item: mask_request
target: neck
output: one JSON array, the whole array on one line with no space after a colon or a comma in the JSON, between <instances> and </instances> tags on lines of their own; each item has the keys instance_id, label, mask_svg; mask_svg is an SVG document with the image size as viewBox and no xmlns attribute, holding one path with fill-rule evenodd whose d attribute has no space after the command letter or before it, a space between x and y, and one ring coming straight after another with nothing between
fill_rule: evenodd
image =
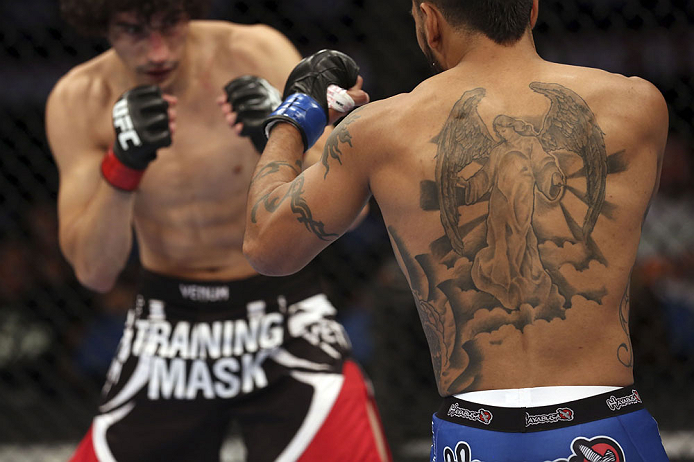
<instances>
[{"instance_id":1,"label":"neck","mask_svg":"<svg viewBox=\"0 0 694 462\"><path fill-rule=\"evenodd\" d=\"M497 67L512 67L533 61L541 59L536 50L531 32L529 29L520 40L510 45L500 45L482 34L461 33L454 36L445 44L443 52L445 69L449 69L464 64L471 64L475 66L492 68Z\"/></svg>"}]
</instances>

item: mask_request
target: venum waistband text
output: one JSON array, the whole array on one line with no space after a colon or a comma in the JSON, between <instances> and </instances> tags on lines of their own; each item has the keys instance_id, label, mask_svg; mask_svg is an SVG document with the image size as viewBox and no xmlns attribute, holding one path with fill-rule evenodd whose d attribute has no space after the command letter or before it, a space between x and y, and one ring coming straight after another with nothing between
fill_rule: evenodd
<instances>
[{"instance_id":1,"label":"venum waistband text","mask_svg":"<svg viewBox=\"0 0 694 462\"><path fill-rule=\"evenodd\" d=\"M225 286L207 286L191 284L179 284L180 291L183 298L198 302L209 302L228 301L230 298L230 294L229 287Z\"/></svg>"}]
</instances>

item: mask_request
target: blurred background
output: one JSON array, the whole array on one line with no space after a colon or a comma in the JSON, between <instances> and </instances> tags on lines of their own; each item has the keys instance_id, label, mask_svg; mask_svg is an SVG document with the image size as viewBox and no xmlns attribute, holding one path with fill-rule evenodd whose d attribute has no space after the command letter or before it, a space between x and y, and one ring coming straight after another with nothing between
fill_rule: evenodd
<instances>
[{"instance_id":1,"label":"blurred background","mask_svg":"<svg viewBox=\"0 0 694 462\"><path fill-rule=\"evenodd\" d=\"M105 41L77 36L59 17L57 0L1 0L0 5L0 461L65 461L89 425L109 361L118 341L124 316L133 296L134 260L121 278L117 289L99 296L80 287L58 249L56 214L57 171L47 146L44 129L44 106L48 93L59 77L73 66L107 49ZM636 381L648 409L658 421L668 454L674 461L694 461L694 261L693 128L694 4L691 0L542 0L535 36L540 56L556 62L603 68L609 71L646 78L660 89L669 104L671 129L659 193L647 218L632 284L631 330L635 357ZM329 292L352 338L356 354L373 380L379 406L396 461L428 461L431 414L439 404L427 347L409 289L396 264L376 206L372 206L371 214L359 229L336 242L320 258ZM374 100L409 91L430 73L416 42L409 0L305 0L249 1L217 0L211 17L245 23L265 22L287 35L305 56L326 46L349 53L360 65L366 89ZM232 436L224 454L224 461L243 460L243 450Z\"/></svg>"}]
</instances>

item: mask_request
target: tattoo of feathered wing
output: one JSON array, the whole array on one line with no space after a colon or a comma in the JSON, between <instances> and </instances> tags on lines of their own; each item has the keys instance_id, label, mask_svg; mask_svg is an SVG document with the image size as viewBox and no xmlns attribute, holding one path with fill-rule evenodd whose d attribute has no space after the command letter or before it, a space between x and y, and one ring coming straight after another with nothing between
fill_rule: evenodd
<instances>
[{"instance_id":1,"label":"tattoo of feathered wing","mask_svg":"<svg viewBox=\"0 0 694 462\"><path fill-rule=\"evenodd\" d=\"M578 154L584 161L586 181L586 200L588 207L584 220L581 236L574 236L578 239L584 241L589 238L605 201L605 195L607 168L607 157L604 139L604 134L598 125L595 116L585 101L577 94L571 90L561 85L552 83L532 82L529 86L532 90L545 96L551 101L550 109L546 115L538 137L543 148L548 152L564 149Z\"/></svg>"},{"instance_id":2,"label":"tattoo of feathered wing","mask_svg":"<svg viewBox=\"0 0 694 462\"><path fill-rule=\"evenodd\" d=\"M441 211L440 215L443 227L452 247L458 255L463 255L463 240L458 227L459 216L456 189L459 172L475 160L488 157L489 153L496 143L481 118L477 110L477 106L486 93L483 88L477 88L464 93L454 106L441 131L432 141L438 143L437 153L436 176L438 180L438 199Z\"/></svg>"}]
</instances>

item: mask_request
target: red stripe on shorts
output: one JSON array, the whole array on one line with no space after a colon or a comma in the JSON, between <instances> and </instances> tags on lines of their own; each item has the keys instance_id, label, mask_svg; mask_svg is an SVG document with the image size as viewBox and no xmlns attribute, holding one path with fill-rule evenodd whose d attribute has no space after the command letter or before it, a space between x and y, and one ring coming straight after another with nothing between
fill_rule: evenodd
<instances>
[{"instance_id":1,"label":"red stripe on shorts","mask_svg":"<svg viewBox=\"0 0 694 462\"><path fill-rule=\"evenodd\" d=\"M344 383L330 413L310 444L298 460L300 462L323 462L329 460L333 462L384 462L379 453L376 435L382 440L386 453L387 460L391 460L386 443L382 427L375 403L359 367L354 362L346 361L343 367ZM372 428L367 408L370 403L377 421L378 428Z\"/></svg>"},{"instance_id":2,"label":"red stripe on shorts","mask_svg":"<svg viewBox=\"0 0 694 462\"><path fill-rule=\"evenodd\" d=\"M92 427L90 427L84 438L83 438L69 462L99 462L97 457L93 446L92 433Z\"/></svg>"}]
</instances>

